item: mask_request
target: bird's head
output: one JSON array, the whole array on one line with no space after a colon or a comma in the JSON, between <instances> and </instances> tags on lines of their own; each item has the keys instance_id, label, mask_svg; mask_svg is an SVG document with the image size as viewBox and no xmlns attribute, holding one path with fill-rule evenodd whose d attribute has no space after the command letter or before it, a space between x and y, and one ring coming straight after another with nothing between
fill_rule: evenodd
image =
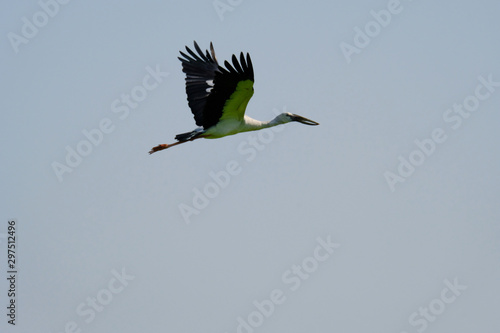
<instances>
[{"instance_id":1,"label":"bird's head","mask_svg":"<svg viewBox=\"0 0 500 333\"><path fill-rule=\"evenodd\" d=\"M319 125L319 123L301 116L287 112L283 113L278 116L283 123L286 123L295 121L303 124L310 125Z\"/></svg>"}]
</instances>

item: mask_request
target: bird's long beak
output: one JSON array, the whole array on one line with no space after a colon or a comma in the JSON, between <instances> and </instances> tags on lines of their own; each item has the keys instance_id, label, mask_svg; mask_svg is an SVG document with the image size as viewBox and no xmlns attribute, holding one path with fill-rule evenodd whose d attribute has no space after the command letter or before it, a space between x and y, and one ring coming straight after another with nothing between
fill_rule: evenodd
<instances>
[{"instance_id":1,"label":"bird's long beak","mask_svg":"<svg viewBox=\"0 0 500 333\"><path fill-rule=\"evenodd\" d=\"M302 123L302 124L311 125L318 125L320 124L314 121L301 116L300 115L292 114L291 119L293 120L291 121L296 121Z\"/></svg>"}]
</instances>

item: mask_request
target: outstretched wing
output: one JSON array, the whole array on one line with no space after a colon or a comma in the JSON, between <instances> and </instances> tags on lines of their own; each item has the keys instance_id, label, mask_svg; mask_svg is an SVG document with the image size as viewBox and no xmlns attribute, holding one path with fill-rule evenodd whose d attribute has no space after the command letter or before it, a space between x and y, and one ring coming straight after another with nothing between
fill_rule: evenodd
<instances>
[{"instance_id":1,"label":"outstretched wing","mask_svg":"<svg viewBox=\"0 0 500 333\"><path fill-rule=\"evenodd\" d=\"M218 123L221 118L243 119L246 106L253 94L253 87L254 77L252 64L249 54L244 57L243 53L240 54L240 62L233 54L232 59L233 66L228 61L223 62L226 68L218 65L212 43L210 45L210 52L203 53L196 42L193 43L197 54L186 46L187 54L180 52L183 58L179 57L179 59L182 63L183 70L186 74L186 90L188 102L195 119L197 125L206 129Z\"/></svg>"}]
</instances>

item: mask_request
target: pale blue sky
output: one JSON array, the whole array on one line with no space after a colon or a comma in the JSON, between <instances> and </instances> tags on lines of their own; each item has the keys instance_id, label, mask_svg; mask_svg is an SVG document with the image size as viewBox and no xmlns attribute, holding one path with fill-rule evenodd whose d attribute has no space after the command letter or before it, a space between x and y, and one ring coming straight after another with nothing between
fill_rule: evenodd
<instances>
[{"instance_id":1,"label":"pale blue sky","mask_svg":"<svg viewBox=\"0 0 500 333\"><path fill-rule=\"evenodd\" d=\"M8 219L15 218L18 224L18 287L16 329L6 323L7 280L0 281L0 332L212 332L216 333L249 332L499 332L500 278L499 140L500 70L498 2L360 1L285 1L263 2L219 0L218 8L232 9L218 14L213 1L106 1L71 1L56 8L54 0L3 3L1 12L1 138L3 145L0 234L6 233ZM291 123L273 131L246 133L217 140L199 140L149 156L148 150L159 143L172 143L175 135L196 128L187 104L178 52L195 39L204 50L212 40L220 63L241 51L250 52L255 72L255 92L246 113L260 121L273 118L276 110L296 113L321 123L315 127ZM367 27L370 41L347 59L340 45L356 47ZM66 165L67 148L89 152L73 167ZM398 174L401 159L420 163L408 177ZM256 306L272 298L279 301L270 314ZM6 274L5 239L1 238L0 269ZM72 169L58 178L53 168L55 162ZM436 129L446 140L431 145L428 140ZM40 20L37 34L26 38L32 20ZM97 145L85 143L84 130L94 134ZM414 140L427 143L428 154L420 153ZM125 95L136 96L137 103L126 107ZM392 9L390 22L376 22ZM180 211L189 206L194 213L187 218ZM384 174L400 180L390 186ZM339 247L321 247L328 239ZM212 197L200 200L198 191ZM101 127L102 138L92 130ZM212 178L219 174L219 186Z\"/></svg>"}]
</instances>

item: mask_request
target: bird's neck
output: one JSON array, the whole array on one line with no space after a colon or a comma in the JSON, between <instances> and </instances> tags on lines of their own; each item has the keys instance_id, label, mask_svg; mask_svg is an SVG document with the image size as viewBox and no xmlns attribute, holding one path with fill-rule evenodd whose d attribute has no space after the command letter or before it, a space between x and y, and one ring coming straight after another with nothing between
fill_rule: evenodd
<instances>
[{"instance_id":1,"label":"bird's neck","mask_svg":"<svg viewBox=\"0 0 500 333\"><path fill-rule=\"evenodd\" d=\"M252 118L245 115L245 131L251 131L258 130L275 126L285 123L278 116L270 121L260 121Z\"/></svg>"}]
</instances>

